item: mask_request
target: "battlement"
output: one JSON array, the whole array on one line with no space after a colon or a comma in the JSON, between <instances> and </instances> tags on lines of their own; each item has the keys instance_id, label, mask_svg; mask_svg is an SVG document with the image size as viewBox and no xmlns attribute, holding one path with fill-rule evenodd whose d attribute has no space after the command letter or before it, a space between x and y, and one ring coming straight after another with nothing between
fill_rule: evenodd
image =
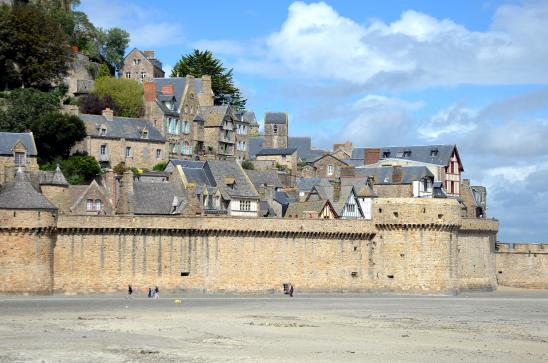
<instances>
[{"instance_id":1,"label":"battlement","mask_svg":"<svg viewBox=\"0 0 548 363\"><path fill-rule=\"evenodd\" d=\"M457 201L452 199L430 199L408 198L377 198L373 204L372 219L378 228L394 228L398 227L431 229L434 228L457 229L461 224L461 220L460 207Z\"/></svg>"},{"instance_id":2,"label":"battlement","mask_svg":"<svg viewBox=\"0 0 548 363\"><path fill-rule=\"evenodd\" d=\"M498 242L496 250L497 253L523 253L530 254L528 253L544 254L548 254L548 243L537 243L539 244L531 243L510 243Z\"/></svg>"}]
</instances>

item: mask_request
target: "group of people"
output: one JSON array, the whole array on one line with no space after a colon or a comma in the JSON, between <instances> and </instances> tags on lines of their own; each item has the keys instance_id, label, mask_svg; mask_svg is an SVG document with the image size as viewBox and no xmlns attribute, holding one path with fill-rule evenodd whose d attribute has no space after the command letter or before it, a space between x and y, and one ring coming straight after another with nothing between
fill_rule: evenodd
<instances>
[{"instance_id":1,"label":"group of people","mask_svg":"<svg viewBox=\"0 0 548 363\"><path fill-rule=\"evenodd\" d=\"M150 298L159 299L160 295L159 294L159 289L156 285L155 288L149 288L148 291L148 298ZM128 296L130 299L133 293L133 289L131 285L128 285Z\"/></svg>"}]
</instances>

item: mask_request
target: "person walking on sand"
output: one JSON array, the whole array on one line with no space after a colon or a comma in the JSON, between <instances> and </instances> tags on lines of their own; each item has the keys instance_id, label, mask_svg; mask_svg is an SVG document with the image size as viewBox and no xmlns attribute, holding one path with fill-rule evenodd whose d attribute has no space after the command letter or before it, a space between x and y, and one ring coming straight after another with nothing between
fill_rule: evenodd
<instances>
[{"instance_id":1,"label":"person walking on sand","mask_svg":"<svg viewBox=\"0 0 548 363\"><path fill-rule=\"evenodd\" d=\"M152 288L149 287L148 292L148 298L152 298Z\"/></svg>"},{"instance_id":2,"label":"person walking on sand","mask_svg":"<svg viewBox=\"0 0 548 363\"><path fill-rule=\"evenodd\" d=\"M294 288L292 284L290 283L289 293L290 297L293 297Z\"/></svg>"},{"instance_id":3,"label":"person walking on sand","mask_svg":"<svg viewBox=\"0 0 548 363\"><path fill-rule=\"evenodd\" d=\"M154 297L155 299L159 299L159 290L157 286L156 286L154 290Z\"/></svg>"},{"instance_id":4,"label":"person walking on sand","mask_svg":"<svg viewBox=\"0 0 548 363\"><path fill-rule=\"evenodd\" d=\"M132 286L130 285L128 285L128 298L131 298L131 296L133 292Z\"/></svg>"}]
</instances>

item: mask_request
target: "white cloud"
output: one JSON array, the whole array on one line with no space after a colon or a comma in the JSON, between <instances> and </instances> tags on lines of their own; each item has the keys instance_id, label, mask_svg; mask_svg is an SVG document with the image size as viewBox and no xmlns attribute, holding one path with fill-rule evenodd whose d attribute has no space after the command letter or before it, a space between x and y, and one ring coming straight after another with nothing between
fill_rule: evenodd
<instances>
[{"instance_id":1,"label":"white cloud","mask_svg":"<svg viewBox=\"0 0 548 363\"><path fill-rule=\"evenodd\" d=\"M476 129L475 118L477 112L468 108L457 106L452 106L442 110L432 116L428 122L420 127L418 131L420 136L421 137L429 141L437 139L441 136L447 134L453 135L458 134L467 133Z\"/></svg>"},{"instance_id":2,"label":"white cloud","mask_svg":"<svg viewBox=\"0 0 548 363\"><path fill-rule=\"evenodd\" d=\"M517 166L513 165L514 166L505 166L493 168L486 171L486 177L497 177L502 176L508 182L512 183L525 181L529 176L537 170L536 165Z\"/></svg>"},{"instance_id":3,"label":"white cloud","mask_svg":"<svg viewBox=\"0 0 548 363\"><path fill-rule=\"evenodd\" d=\"M287 18L278 31L271 34L264 45L266 56L243 55L240 60L241 71L279 77L308 77L316 79L343 81L367 86L373 92L384 89L418 88L464 84L509 84L548 83L548 75L544 68L548 60L548 49L545 45L548 33L545 21L548 16L548 2L525 2L521 5L504 5L497 9L491 27L485 31L472 31L448 19L437 19L427 14L411 10L403 12L398 20L391 23L375 20L365 25L338 14L336 10L324 2L306 4L300 1L290 5ZM226 50L233 53L233 49Z\"/></svg>"}]
</instances>

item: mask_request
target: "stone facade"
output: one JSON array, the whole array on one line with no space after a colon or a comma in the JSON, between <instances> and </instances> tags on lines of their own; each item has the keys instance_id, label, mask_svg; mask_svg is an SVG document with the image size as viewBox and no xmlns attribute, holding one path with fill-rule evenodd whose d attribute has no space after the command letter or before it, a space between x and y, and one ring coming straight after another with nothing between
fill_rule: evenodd
<instances>
[{"instance_id":1,"label":"stone facade","mask_svg":"<svg viewBox=\"0 0 548 363\"><path fill-rule=\"evenodd\" d=\"M499 285L504 286L523 288L544 289L548 289L548 244L521 244L499 243L495 254L496 266L496 278Z\"/></svg>"},{"instance_id":2,"label":"stone facade","mask_svg":"<svg viewBox=\"0 0 548 363\"><path fill-rule=\"evenodd\" d=\"M288 148L288 117L287 113L281 112L266 112L264 118L264 141L263 148L269 149L272 148Z\"/></svg>"},{"instance_id":3,"label":"stone facade","mask_svg":"<svg viewBox=\"0 0 548 363\"><path fill-rule=\"evenodd\" d=\"M340 171L341 167L345 167L349 165L331 154L326 154L321 157L310 163L315 169L315 175L312 177L323 178L340 178Z\"/></svg>"},{"instance_id":4,"label":"stone facade","mask_svg":"<svg viewBox=\"0 0 548 363\"><path fill-rule=\"evenodd\" d=\"M286 167L290 171L295 172L297 169L297 155L296 151L291 154L275 155L256 155L256 160L259 162L267 162L269 161L273 163L276 168L277 165Z\"/></svg>"},{"instance_id":5,"label":"stone facade","mask_svg":"<svg viewBox=\"0 0 548 363\"><path fill-rule=\"evenodd\" d=\"M0 186L4 185L14 180L15 171L18 166L24 167L26 171L33 173L38 172L37 156L37 152L32 132L28 133L16 133L0 132Z\"/></svg>"},{"instance_id":6,"label":"stone facade","mask_svg":"<svg viewBox=\"0 0 548 363\"><path fill-rule=\"evenodd\" d=\"M155 58L155 52L150 50L142 51L136 48L132 49L124 59L122 67L120 71L120 78L133 79L141 83L154 78L163 78L165 74L162 68L161 62Z\"/></svg>"},{"instance_id":7,"label":"stone facade","mask_svg":"<svg viewBox=\"0 0 548 363\"><path fill-rule=\"evenodd\" d=\"M82 95L86 95L94 91L94 81L99 72L99 64L95 62L90 61L88 56L81 53L74 54L69 68L67 77L65 79L65 83L68 87L67 95L78 97Z\"/></svg>"}]
</instances>

